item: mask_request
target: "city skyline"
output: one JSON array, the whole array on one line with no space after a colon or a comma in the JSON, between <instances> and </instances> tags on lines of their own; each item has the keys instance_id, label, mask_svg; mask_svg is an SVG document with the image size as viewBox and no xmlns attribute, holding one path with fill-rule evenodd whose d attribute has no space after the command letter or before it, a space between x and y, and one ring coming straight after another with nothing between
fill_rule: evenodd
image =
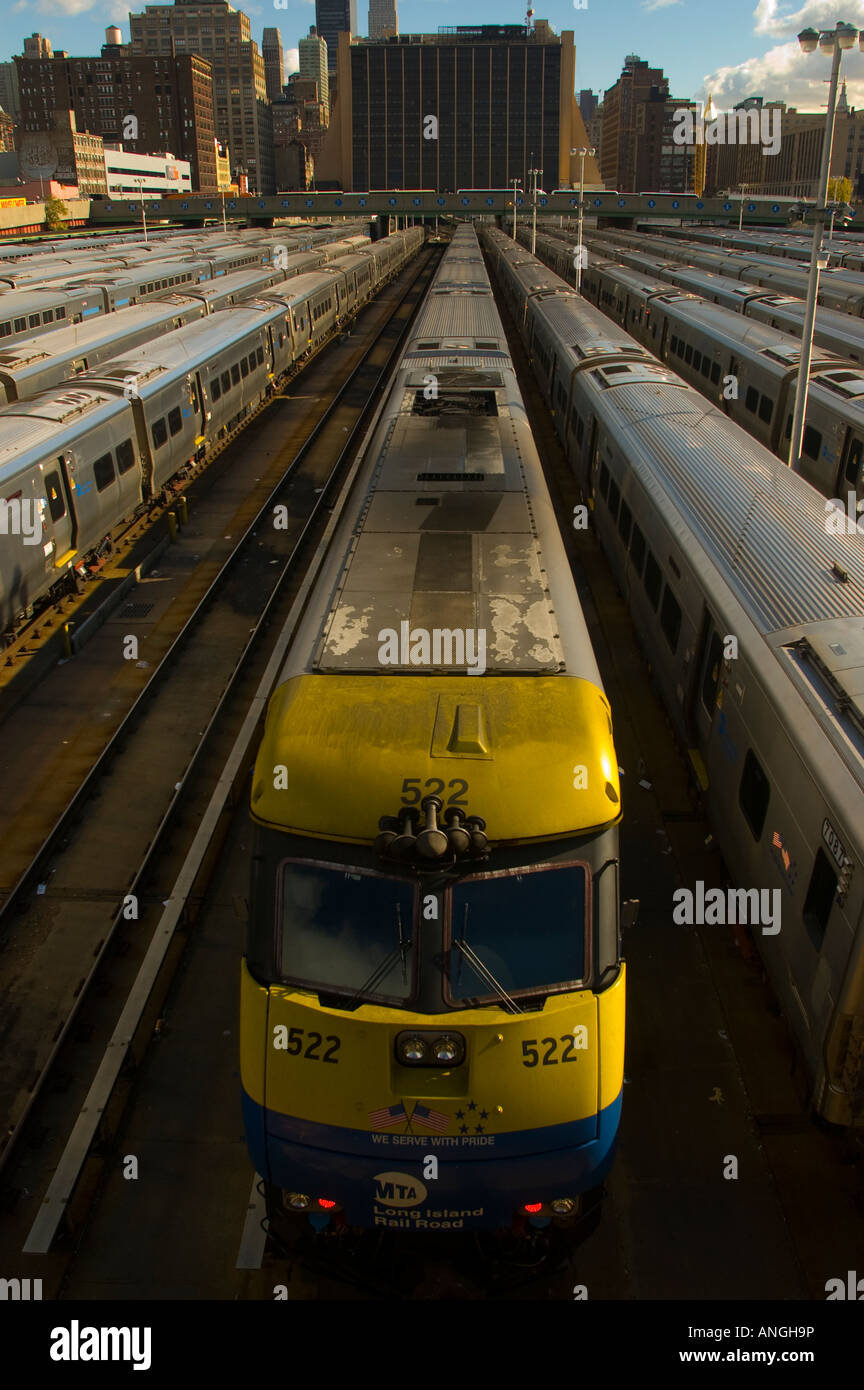
<instances>
[{"instance_id":1,"label":"city skyline","mask_svg":"<svg viewBox=\"0 0 864 1390\"><path fill-rule=\"evenodd\" d=\"M809 0L795 9L774 0L727 0L720 30L713 12L700 0L621 0L614 7L588 0L583 8L557 0L534 15L548 20L555 30L573 29L576 55L576 89L589 88L601 94L618 79L626 54L632 52L665 70L673 95L703 100L710 90L718 107L728 107L752 93L814 111L823 103L828 66L817 57L807 58L801 53L795 37L803 26L832 27L840 18L864 28L864 0L850 0L839 15L833 0ZM55 50L65 49L74 56L99 53L107 23L118 23L125 43L129 38L129 6L74 0L17 0L9 9L8 41L0 51L0 62L22 53L24 38L35 30L50 39ZM315 19L313 0L288 0L287 8L242 0L233 7L247 13L260 51L265 26L279 28L285 53L285 77L299 69L298 43ZM401 33L432 32L449 21L466 23L467 15L448 0L439 0L432 24L428 8L417 0L402 0L398 8ZM850 105L864 106L864 55L856 49L847 55L844 68ZM468 22L479 24L520 23L524 18L524 5L505 15L488 0L475 0ZM367 29L367 7L359 7L358 22ZM627 33L627 43L616 41L621 32ZM700 54L710 54L714 66L703 60Z\"/></svg>"}]
</instances>

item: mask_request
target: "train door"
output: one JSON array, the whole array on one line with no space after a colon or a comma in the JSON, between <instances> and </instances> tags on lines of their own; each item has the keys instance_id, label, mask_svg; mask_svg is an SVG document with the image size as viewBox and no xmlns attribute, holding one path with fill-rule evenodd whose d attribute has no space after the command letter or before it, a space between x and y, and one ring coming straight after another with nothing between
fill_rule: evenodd
<instances>
[{"instance_id":1,"label":"train door","mask_svg":"<svg viewBox=\"0 0 864 1390\"><path fill-rule=\"evenodd\" d=\"M864 502L864 447L861 437L849 429L841 458L841 463L835 484L835 496L845 503L848 492L854 492L858 504Z\"/></svg>"},{"instance_id":2,"label":"train door","mask_svg":"<svg viewBox=\"0 0 864 1390\"><path fill-rule=\"evenodd\" d=\"M61 568L77 551L77 522L71 501L72 491L72 482L71 478L72 462L68 455L57 456L55 468L49 467L43 478L47 508L52 526L54 541L53 565Z\"/></svg>"},{"instance_id":3,"label":"train door","mask_svg":"<svg viewBox=\"0 0 864 1390\"><path fill-rule=\"evenodd\" d=\"M688 726L698 748L704 752L707 748L712 726L724 655L724 637L707 606L704 610L698 649L699 657L694 669L693 685L689 694Z\"/></svg>"}]
</instances>

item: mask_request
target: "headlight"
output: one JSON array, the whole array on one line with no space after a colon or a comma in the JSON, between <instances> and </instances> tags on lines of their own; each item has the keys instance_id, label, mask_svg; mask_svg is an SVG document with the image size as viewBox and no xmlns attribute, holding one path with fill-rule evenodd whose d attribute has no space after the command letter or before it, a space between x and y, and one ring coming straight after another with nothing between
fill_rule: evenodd
<instances>
[{"instance_id":1,"label":"headlight","mask_svg":"<svg viewBox=\"0 0 864 1390\"><path fill-rule=\"evenodd\" d=\"M460 1065L464 1061L466 1051L464 1038L460 1033L442 1032L429 1030L421 1032L413 1031L406 1031L397 1035L395 1044L396 1058L403 1065L415 1066L444 1067L448 1068Z\"/></svg>"},{"instance_id":2,"label":"headlight","mask_svg":"<svg viewBox=\"0 0 864 1390\"><path fill-rule=\"evenodd\" d=\"M287 1204L291 1209L301 1211L309 1209L312 1205L310 1197L308 1195L297 1193L286 1193L286 1200Z\"/></svg>"},{"instance_id":3,"label":"headlight","mask_svg":"<svg viewBox=\"0 0 864 1390\"><path fill-rule=\"evenodd\" d=\"M552 1211L557 1215L565 1216L572 1214L575 1209L576 1204L574 1200L569 1198L554 1199L551 1204Z\"/></svg>"}]
</instances>

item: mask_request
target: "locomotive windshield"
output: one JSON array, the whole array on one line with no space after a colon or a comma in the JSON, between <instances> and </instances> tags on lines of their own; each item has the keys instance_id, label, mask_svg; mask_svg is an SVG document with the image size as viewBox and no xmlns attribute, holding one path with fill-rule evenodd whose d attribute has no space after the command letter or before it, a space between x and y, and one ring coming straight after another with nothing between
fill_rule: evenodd
<instances>
[{"instance_id":1,"label":"locomotive windshield","mask_svg":"<svg viewBox=\"0 0 864 1390\"><path fill-rule=\"evenodd\" d=\"M586 972L586 911L587 873L579 864L540 870L522 870L473 876L454 885L451 896L449 998L454 1004L495 999L501 988L511 997L558 989L565 984L579 984Z\"/></svg>"},{"instance_id":2,"label":"locomotive windshield","mask_svg":"<svg viewBox=\"0 0 864 1390\"><path fill-rule=\"evenodd\" d=\"M413 939L415 887L408 881L334 865L288 862L282 868L278 909L278 953L283 978L311 989L398 1003L411 997L414 986L415 956Z\"/></svg>"}]
</instances>

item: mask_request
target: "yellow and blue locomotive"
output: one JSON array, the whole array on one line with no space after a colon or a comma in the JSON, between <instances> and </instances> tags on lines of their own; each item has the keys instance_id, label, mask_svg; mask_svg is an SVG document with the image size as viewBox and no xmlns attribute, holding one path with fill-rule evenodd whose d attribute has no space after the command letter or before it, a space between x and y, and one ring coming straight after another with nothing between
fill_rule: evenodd
<instances>
[{"instance_id":1,"label":"yellow and blue locomotive","mask_svg":"<svg viewBox=\"0 0 864 1390\"><path fill-rule=\"evenodd\" d=\"M242 972L241 1063L249 1154L266 1183L270 1217L307 1216L314 1229L496 1230L578 1223L612 1163L623 1081L625 973L620 951L618 830L620 790L611 716L474 231L467 226L456 232L417 320L270 703L251 788L255 833L249 939Z\"/></svg>"}]
</instances>

